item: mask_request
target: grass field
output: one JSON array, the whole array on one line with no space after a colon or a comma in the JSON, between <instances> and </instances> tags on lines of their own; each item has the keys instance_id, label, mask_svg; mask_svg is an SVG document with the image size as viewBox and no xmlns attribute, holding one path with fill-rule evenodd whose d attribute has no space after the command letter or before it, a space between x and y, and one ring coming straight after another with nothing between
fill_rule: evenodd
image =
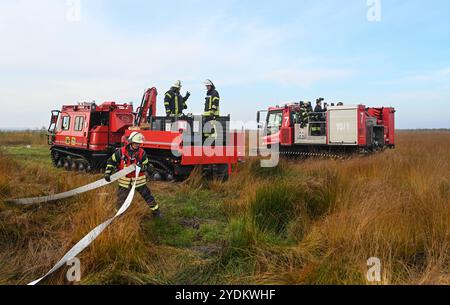
<instances>
[{"instance_id":1,"label":"grass field","mask_svg":"<svg viewBox=\"0 0 450 305\"><path fill-rule=\"evenodd\" d=\"M368 257L379 257L382 263L382 284L450 284L450 132L442 131L398 132L397 148L366 157L356 157L345 161L312 159L299 161L284 161L275 169L261 169L257 159L248 159L228 182L205 181L196 173L183 183L151 182L150 187L161 206L164 216L162 220L152 219L143 201L138 197L127 213L110 227L88 248L79 256L82 266L82 284L369 284L366 279ZM0 133L0 284L25 284L43 275L83 236L115 213L115 186L54 203L22 207L7 205L6 199L59 193L96 180L102 176L67 172L52 168L44 135L37 133ZM44 284L65 284L66 267L44 280Z\"/></svg>"}]
</instances>

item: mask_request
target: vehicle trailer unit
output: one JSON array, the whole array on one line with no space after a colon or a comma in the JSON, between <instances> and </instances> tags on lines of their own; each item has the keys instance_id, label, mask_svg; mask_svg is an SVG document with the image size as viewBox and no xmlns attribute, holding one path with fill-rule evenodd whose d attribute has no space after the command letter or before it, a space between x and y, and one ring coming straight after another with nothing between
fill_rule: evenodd
<instances>
[{"instance_id":1,"label":"vehicle trailer unit","mask_svg":"<svg viewBox=\"0 0 450 305\"><path fill-rule=\"evenodd\" d=\"M204 174L212 178L227 178L232 172L237 170L237 164L244 155L244 133L229 130L230 117L217 117L213 118L202 116L184 116L179 118L163 117L155 117L151 119L150 129L138 129L144 135L145 141L142 146L148 154L156 175L164 179L170 180L174 179L182 180L188 177L195 167L200 166ZM133 128L125 133L126 138L137 129ZM209 133L208 125L212 127L212 133Z\"/></svg>"}]
</instances>

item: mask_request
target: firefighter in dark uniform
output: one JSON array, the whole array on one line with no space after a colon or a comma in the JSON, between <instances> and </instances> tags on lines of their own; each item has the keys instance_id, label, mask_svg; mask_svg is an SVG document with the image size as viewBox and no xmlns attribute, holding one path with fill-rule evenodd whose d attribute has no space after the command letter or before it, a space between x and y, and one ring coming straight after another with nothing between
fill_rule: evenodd
<instances>
[{"instance_id":1,"label":"firefighter in dark uniform","mask_svg":"<svg viewBox=\"0 0 450 305\"><path fill-rule=\"evenodd\" d=\"M306 103L308 113L312 113L313 111L312 103L309 101Z\"/></svg>"},{"instance_id":2,"label":"firefighter in dark uniform","mask_svg":"<svg viewBox=\"0 0 450 305\"><path fill-rule=\"evenodd\" d=\"M206 87L207 91L207 95L205 99L204 116L220 117L220 97L218 91L217 91L215 86L212 81L208 79L204 83Z\"/></svg>"},{"instance_id":3,"label":"firefighter in dark uniform","mask_svg":"<svg viewBox=\"0 0 450 305\"><path fill-rule=\"evenodd\" d=\"M119 149L109 158L104 176L106 181L110 182L112 173L117 170L121 170L134 164L142 168L137 180L134 172L129 174L125 177L119 179L119 185L117 195L118 204L122 204L126 199L131 190L133 184L136 182L136 190L146 202L154 215L159 218L161 217L159 207L146 184L147 182L147 178L146 173L150 166L148 157L145 151L139 146L144 142L144 138L142 134L138 132L133 132L130 136L128 140L130 144Z\"/></svg>"},{"instance_id":4,"label":"firefighter in dark uniform","mask_svg":"<svg viewBox=\"0 0 450 305\"><path fill-rule=\"evenodd\" d=\"M166 109L166 116L178 117L183 116L183 110L187 109L187 105L186 103L190 96L190 92L187 92L184 98L180 93L181 87L181 81L177 80L174 84L169 91L166 92L164 100L164 104Z\"/></svg>"},{"instance_id":5,"label":"firefighter in dark uniform","mask_svg":"<svg viewBox=\"0 0 450 305\"><path fill-rule=\"evenodd\" d=\"M320 113L325 112L324 108L322 108L322 102L325 100L322 98L320 98L316 100L316 106L314 110L315 113Z\"/></svg>"},{"instance_id":6,"label":"firefighter in dark uniform","mask_svg":"<svg viewBox=\"0 0 450 305\"><path fill-rule=\"evenodd\" d=\"M204 135L211 138L217 139L218 136L216 127L218 122L214 119L220 116L220 97L218 92L215 86L211 80L207 79L204 83L207 91L207 95L205 99L204 116L210 118L208 123L211 125L211 131L204 131Z\"/></svg>"}]
</instances>

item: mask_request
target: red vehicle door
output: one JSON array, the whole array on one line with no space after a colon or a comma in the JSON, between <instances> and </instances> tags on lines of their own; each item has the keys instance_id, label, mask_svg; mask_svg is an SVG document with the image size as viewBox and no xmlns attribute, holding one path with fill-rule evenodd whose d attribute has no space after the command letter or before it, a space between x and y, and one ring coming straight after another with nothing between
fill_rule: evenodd
<instances>
[{"instance_id":1,"label":"red vehicle door","mask_svg":"<svg viewBox=\"0 0 450 305\"><path fill-rule=\"evenodd\" d=\"M86 115L84 114L80 114L76 113L73 118L74 120L74 124L73 135L71 139L71 146L73 146L81 148L87 148L87 144L88 126L89 126Z\"/></svg>"}]
</instances>

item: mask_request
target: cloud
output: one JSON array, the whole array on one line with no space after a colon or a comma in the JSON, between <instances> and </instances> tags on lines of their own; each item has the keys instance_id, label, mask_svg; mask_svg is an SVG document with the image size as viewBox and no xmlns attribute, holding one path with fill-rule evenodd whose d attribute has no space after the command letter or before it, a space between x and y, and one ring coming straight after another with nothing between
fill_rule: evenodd
<instances>
[{"instance_id":1,"label":"cloud","mask_svg":"<svg viewBox=\"0 0 450 305\"><path fill-rule=\"evenodd\" d=\"M448 83L450 80L450 67L443 67L443 68L427 71L408 73L407 75L400 77L396 79L388 80L380 82L378 83L394 85L398 84L409 85L425 84L428 85L431 83Z\"/></svg>"},{"instance_id":2,"label":"cloud","mask_svg":"<svg viewBox=\"0 0 450 305\"><path fill-rule=\"evenodd\" d=\"M433 82L448 81L450 76L450 67L441 69L438 70L430 71L418 74L415 74L407 76L400 80L400 81L407 82Z\"/></svg>"},{"instance_id":3,"label":"cloud","mask_svg":"<svg viewBox=\"0 0 450 305\"><path fill-rule=\"evenodd\" d=\"M295 68L288 68L271 71L263 75L262 79L269 81L276 82L288 86L296 86L304 88L308 88L317 83L325 81L334 81L352 77L356 75L356 71L349 69L316 68L306 68L299 66Z\"/></svg>"},{"instance_id":4,"label":"cloud","mask_svg":"<svg viewBox=\"0 0 450 305\"><path fill-rule=\"evenodd\" d=\"M299 62L282 51L290 37L287 24L267 24L258 17L241 19L229 14L218 3L210 14L196 18L144 27L138 34L125 27L115 24L108 16L106 2L96 7L90 2L83 2L81 20L77 22L69 22L66 18L68 8L65 1L49 0L22 0L18 1L4 1L0 3L0 36L2 40L0 51L0 81L4 84L0 89L0 101L4 107L2 113L12 114L1 118L3 127L24 125L39 126L46 124L49 109L64 104L88 100L111 100L126 101L139 99L142 91L149 86L157 86L161 91L176 79L182 79L188 88L192 88L192 99L202 101L204 92L201 83L205 78L210 78L224 86L244 87L248 85L268 81L289 86L310 87L320 82L352 76L354 71L323 67L317 69L305 67L309 62ZM26 109L21 122L10 118L18 115L18 109ZM200 102L191 111L198 112L202 111ZM235 100L237 104L244 101Z\"/></svg>"},{"instance_id":5,"label":"cloud","mask_svg":"<svg viewBox=\"0 0 450 305\"><path fill-rule=\"evenodd\" d=\"M445 85L434 89L400 91L385 95L382 100L390 101L391 105L395 106L397 111L396 118L399 128L450 128L450 120L446 117L447 111L445 111L450 105L450 85Z\"/></svg>"}]
</instances>

